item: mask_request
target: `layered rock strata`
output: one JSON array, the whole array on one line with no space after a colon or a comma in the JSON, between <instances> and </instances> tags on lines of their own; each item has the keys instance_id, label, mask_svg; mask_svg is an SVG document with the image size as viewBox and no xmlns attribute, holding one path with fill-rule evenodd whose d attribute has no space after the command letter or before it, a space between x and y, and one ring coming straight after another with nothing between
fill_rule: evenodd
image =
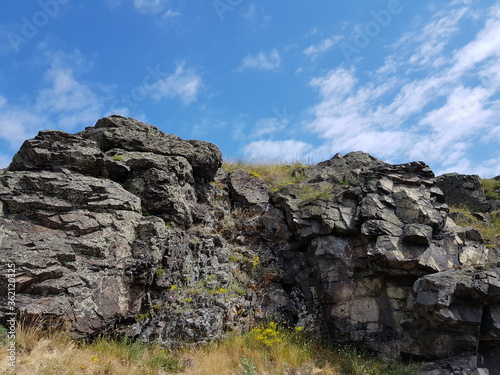
<instances>
[{"instance_id":1,"label":"layered rock strata","mask_svg":"<svg viewBox=\"0 0 500 375\"><path fill-rule=\"evenodd\" d=\"M24 143L7 170L0 171L0 277L2 317L7 310L6 291L7 264L15 263L18 313L65 320L75 334L92 336L113 328L129 335L168 346L190 343L205 343L228 332L248 329L256 320L277 319L315 331L332 341L356 344L390 358L420 358L429 360L460 356L474 359L480 347L493 347L500 343L500 273L497 249L485 245L477 229L458 227L449 214L449 204L462 201L483 216L492 210L474 176L447 175L437 178L422 161L392 166L361 152L342 155L296 172L303 180L271 192L257 175L240 170L227 172L221 168L221 153L217 146L203 141L186 141L136 120L113 115L76 134L45 130ZM467 360L469 372L476 362Z\"/></svg>"}]
</instances>

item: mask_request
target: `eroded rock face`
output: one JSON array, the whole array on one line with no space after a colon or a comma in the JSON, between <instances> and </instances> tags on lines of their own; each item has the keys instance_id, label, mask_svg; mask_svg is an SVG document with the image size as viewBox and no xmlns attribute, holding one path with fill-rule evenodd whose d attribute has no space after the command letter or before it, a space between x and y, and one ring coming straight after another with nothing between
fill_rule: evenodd
<instances>
[{"instance_id":1,"label":"eroded rock face","mask_svg":"<svg viewBox=\"0 0 500 375\"><path fill-rule=\"evenodd\" d=\"M466 207L473 211L480 212L486 212L490 210L490 205L486 199L485 194L482 188L479 176L475 175L465 175L454 173L450 173L437 177L437 185L446 193L446 203L458 207Z\"/></svg>"},{"instance_id":2,"label":"eroded rock face","mask_svg":"<svg viewBox=\"0 0 500 375\"><path fill-rule=\"evenodd\" d=\"M16 306L21 314L63 317L69 320L74 330L81 334L94 334L107 328L120 319L131 320L141 311L156 269L166 248L162 242L166 235L165 223L157 217L146 218L141 215L140 199L112 181L83 175L66 169L56 171L6 171L0 175L0 198L3 203L3 214L0 218L0 247L2 251L2 275L6 275L6 264L11 263L16 265L17 295ZM6 281L2 280L2 287L7 286Z\"/></svg>"},{"instance_id":3,"label":"eroded rock face","mask_svg":"<svg viewBox=\"0 0 500 375\"><path fill-rule=\"evenodd\" d=\"M285 211L288 223L294 234L307 249L307 261L312 269L310 277L315 282L315 291L323 321L328 325L330 336L340 341L353 342L391 357L402 355L440 358L463 352L475 353L480 341L493 335L495 325L491 323L486 335L480 334L480 329L486 330L484 322L494 320L497 305L500 301L495 291L499 270L482 273L476 271L487 262L489 249L482 243L480 234L473 229L457 227L449 217L444 195L428 167L422 163L389 165L360 152L336 157L304 171L308 178L302 183L283 187L274 197L275 203ZM318 195L312 200L311 186Z\"/></svg>"},{"instance_id":4,"label":"eroded rock face","mask_svg":"<svg viewBox=\"0 0 500 375\"><path fill-rule=\"evenodd\" d=\"M39 314L67 319L75 332L82 334L95 334L121 323L134 322L140 314L147 310L151 299L151 286L169 248L169 226L188 227L197 219L197 206L203 198L197 192L197 185L208 185L208 179L213 178L221 163L221 153L215 145L199 141L187 141L161 132L156 128L138 121L117 116L112 116L101 120L95 126L75 135L57 131L43 131L35 138L25 142L7 170L0 174L1 227L0 246L2 253L2 270L8 262L16 265L18 294L17 307L22 314Z\"/></svg>"},{"instance_id":5,"label":"eroded rock face","mask_svg":"<svg viewBox=\"0 0 500 375\"><path fill-rule=\"evenodd\" d=\"M25 142L7 170L0 170L0 286L4 288L7 264L15 263L17 272L17 306L19 313L64 318L77 335L94 335L114 327L131 336L173 347L185 343L205 343L231 331L245 330L257 320L272 317L322 333L329 340L352 343L393 358L462 358L459 368L468 373L478 367L476 357L478 347L494 347L500 343L500 275L495 252L484 244L476 229L458 227L448 214L449 196L464 194L457 184L442 182L450 177L437 179L423 162L390 165L361 152L341 155L302 170L304 182L284 186L277 193L270 193L261 178L244 171L220 170L221 154L216 146L202 141L186 141L139 121L111 115L76 135L48 130ZM448 362L437 361L431 372L446 368ZM479 192L473 200L483 209ZM6 301L3 296L0 305L5 313ZM459 192L449 193L451 184Z\"/></svg>"},{"instance_id":6,"label":"eroded rock face","mask_svg":"<svg viewBox=\"0 0 500 375\"><path fill-rule=\"evenodd\" d=\"M221 163L222 155L218 147L210 143L196 140L185 141L174 135L166 134L162 132L155 127L136 120L119 116L111 116L99 120L94 127L87 128L77 135L89 140L95 141L103 152L108 152L113 149L135 152L144 152L167 156L179 156L186 159L192 167L195 175L204 178L209 181L213 179Z\"/></svg>"}]
</instances>

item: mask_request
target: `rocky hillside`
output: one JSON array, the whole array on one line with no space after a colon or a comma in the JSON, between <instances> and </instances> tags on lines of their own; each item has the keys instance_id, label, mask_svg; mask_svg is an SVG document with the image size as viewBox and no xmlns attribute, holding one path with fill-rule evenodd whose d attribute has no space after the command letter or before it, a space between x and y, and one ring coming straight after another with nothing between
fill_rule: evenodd
<instances>
[{"instance_id":1,"label":"rocky hillside","mask_svg":"<svg viewBox=\"0 0 500 375\"><path fill-rule=\"evenodd\" d=\"M200 141L186 141L139 121L112 115L76 134L45 130L24 143L7 170L0 170L0 276L2 320L7 318L7 268L10 263L16 264L16 307L20 315L41 315L53 322L65 321L76 336L93 336L108 330L117 330L146 341L155 341L166 346L207 342L232 331L246 330L259 320L274 319L315 332L331 342L349 342L391 358L437 361L434 368L441 366L443 375L459 369L470 372L478 366L478 350L487 357L500 346L500 250L495 243L485 242L477 228L456 226L457 213L450 214L450 205L464 206L486 226L491 226L496 202L487 200L476 176L448 175L437 177L422 161L392 166L361 152L340 155L314 166L296 169L294 182L272 191L255 172L221 169L222 155L216 145Z\"/></svg>"}]
</instances>

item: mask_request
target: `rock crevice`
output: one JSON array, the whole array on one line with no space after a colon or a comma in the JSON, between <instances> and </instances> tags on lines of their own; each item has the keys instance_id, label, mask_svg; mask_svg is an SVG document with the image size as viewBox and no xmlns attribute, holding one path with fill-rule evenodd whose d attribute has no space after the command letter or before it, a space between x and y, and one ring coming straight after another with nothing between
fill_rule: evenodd
<instances>
[{"instance_id":1,"label":"rock crevice","mask_svg":"<svg viewBox=\"0 0 500 375\"><path fill-rule=\"evenodd\" d=\"M187 141L136 120L112 115L74 135L58 131L44 131L24 143L7 170L0 171L0 269L6 270L8 262L16 265L18 313L66 319L75 335L95 335L112 328L147 341L157 341L165 346L207 342L228 332L248 329L256 320L272 317L318 332L331 341L351 343L396 359L414 357L436 359L476 356L480 347L500 345L500 275L498 249L486 246L477 229L457 227L447 205L461 202L484 217L492 208L474 176L448 175L437 177L422 161L391 166L363 152L354 152L302 169L303 181L284 186L272 193L258 176L242 170L227 172L221 168L222 155L216 145L200 141ZM0 272L0 286L4 289L6 272ZM0 304L5 319L6 299L1 299Z\"/></svg>"}]
</instances>

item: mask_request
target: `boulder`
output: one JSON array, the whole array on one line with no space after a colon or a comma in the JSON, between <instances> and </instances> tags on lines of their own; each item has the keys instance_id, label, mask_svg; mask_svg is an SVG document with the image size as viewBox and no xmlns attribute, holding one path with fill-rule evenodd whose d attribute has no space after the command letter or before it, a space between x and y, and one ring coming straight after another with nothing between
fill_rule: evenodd
<instances>
[{"instance_id":1,"label":"boulder","mask_svg":"<svg viewBox=\"0 0 500 375\"><path fill-rule=\"evenodd\" d=\"M188 141L183 140L177 136L168 134L161 132L158 128L130 118L114 115L99 120L94 127L89 127L77 134L82 138L95 141L103 153L113 149L118 149L126 151L147 152L167 156L179 156L185 158L192 166L195 175L210 181L213 179L222 162L222 154L216 145L206 142L196 140Z\"/></svg>"},{"instance_id":2,"label":"boulder","mask_svg":"<svg viewBox=\"0 0 500 375\"><path fill-rule=\"evenodd\" d=\"M438 186L445 193L445 200L448 205L458 207L464 206L472 211L481 212L485 212L489 211L490 207L482 188L479 176L475 175L465 175L454 173L450 173L437 177L436 181Z\"/></svg>"},{"instance_id":3,"label":"boulder","mask_svg":"<svg viewBox=\"0 0 500 375\"><path fill-rule=\"evenodd\" d=\"M15 155L8 169L12 171L27 170L32 170L66 168L85 174L97 177L104 175L104 155L95 142L91 140L86 140L76 135L66 133L61 131L48 130L46 131L40 131L34 139L30 139L24 142L20 149Z\"/></svg>"},{"instance_id":4,"label":"boulder","mask_svg":"<svg viewBox=\"0 0 500 375\"><path fill-rule=\"evenodd\" d=\"M232 201L240 207L262 209L269 201L270 197L268 188L263 180L257 176L253 176L248 172L241 170L234 170L229 176L229 190Z\"/></svg>"},{"instance_id":5,"label":"boulder","mask_svg":"<svg viewBox=\"0 0 500 375\"><path fill-rule=\"evenodd\" d=\"M495 289L497 271L493 271L480 281L475 281L478 274L476 268L487 263L489 250L482 242L481 236L474 229L457 227L449 217L445 194L428 167L420 162L397 165L389 165L362 153L353 153L343 157L339 155L305 171L306 178L304 182L283 187L272 197L275 204L283 210L290 229L307 249L307 261L312 269L311 277L321 315L330 335L340 341L353 342L389 357L421 356L427 358L441 358L461 353L475 353L482 338L479 332L486 319L494 320L496 316L492 307L499 301L494 292L488 298L482 291L487 285ZM310 200L304 192L326 192ZM491 335L496 333L492 322ZM467 272L457 270L469 267ZM296 278L296 284L305 282Z\"/></svg>"}]
</instances>

